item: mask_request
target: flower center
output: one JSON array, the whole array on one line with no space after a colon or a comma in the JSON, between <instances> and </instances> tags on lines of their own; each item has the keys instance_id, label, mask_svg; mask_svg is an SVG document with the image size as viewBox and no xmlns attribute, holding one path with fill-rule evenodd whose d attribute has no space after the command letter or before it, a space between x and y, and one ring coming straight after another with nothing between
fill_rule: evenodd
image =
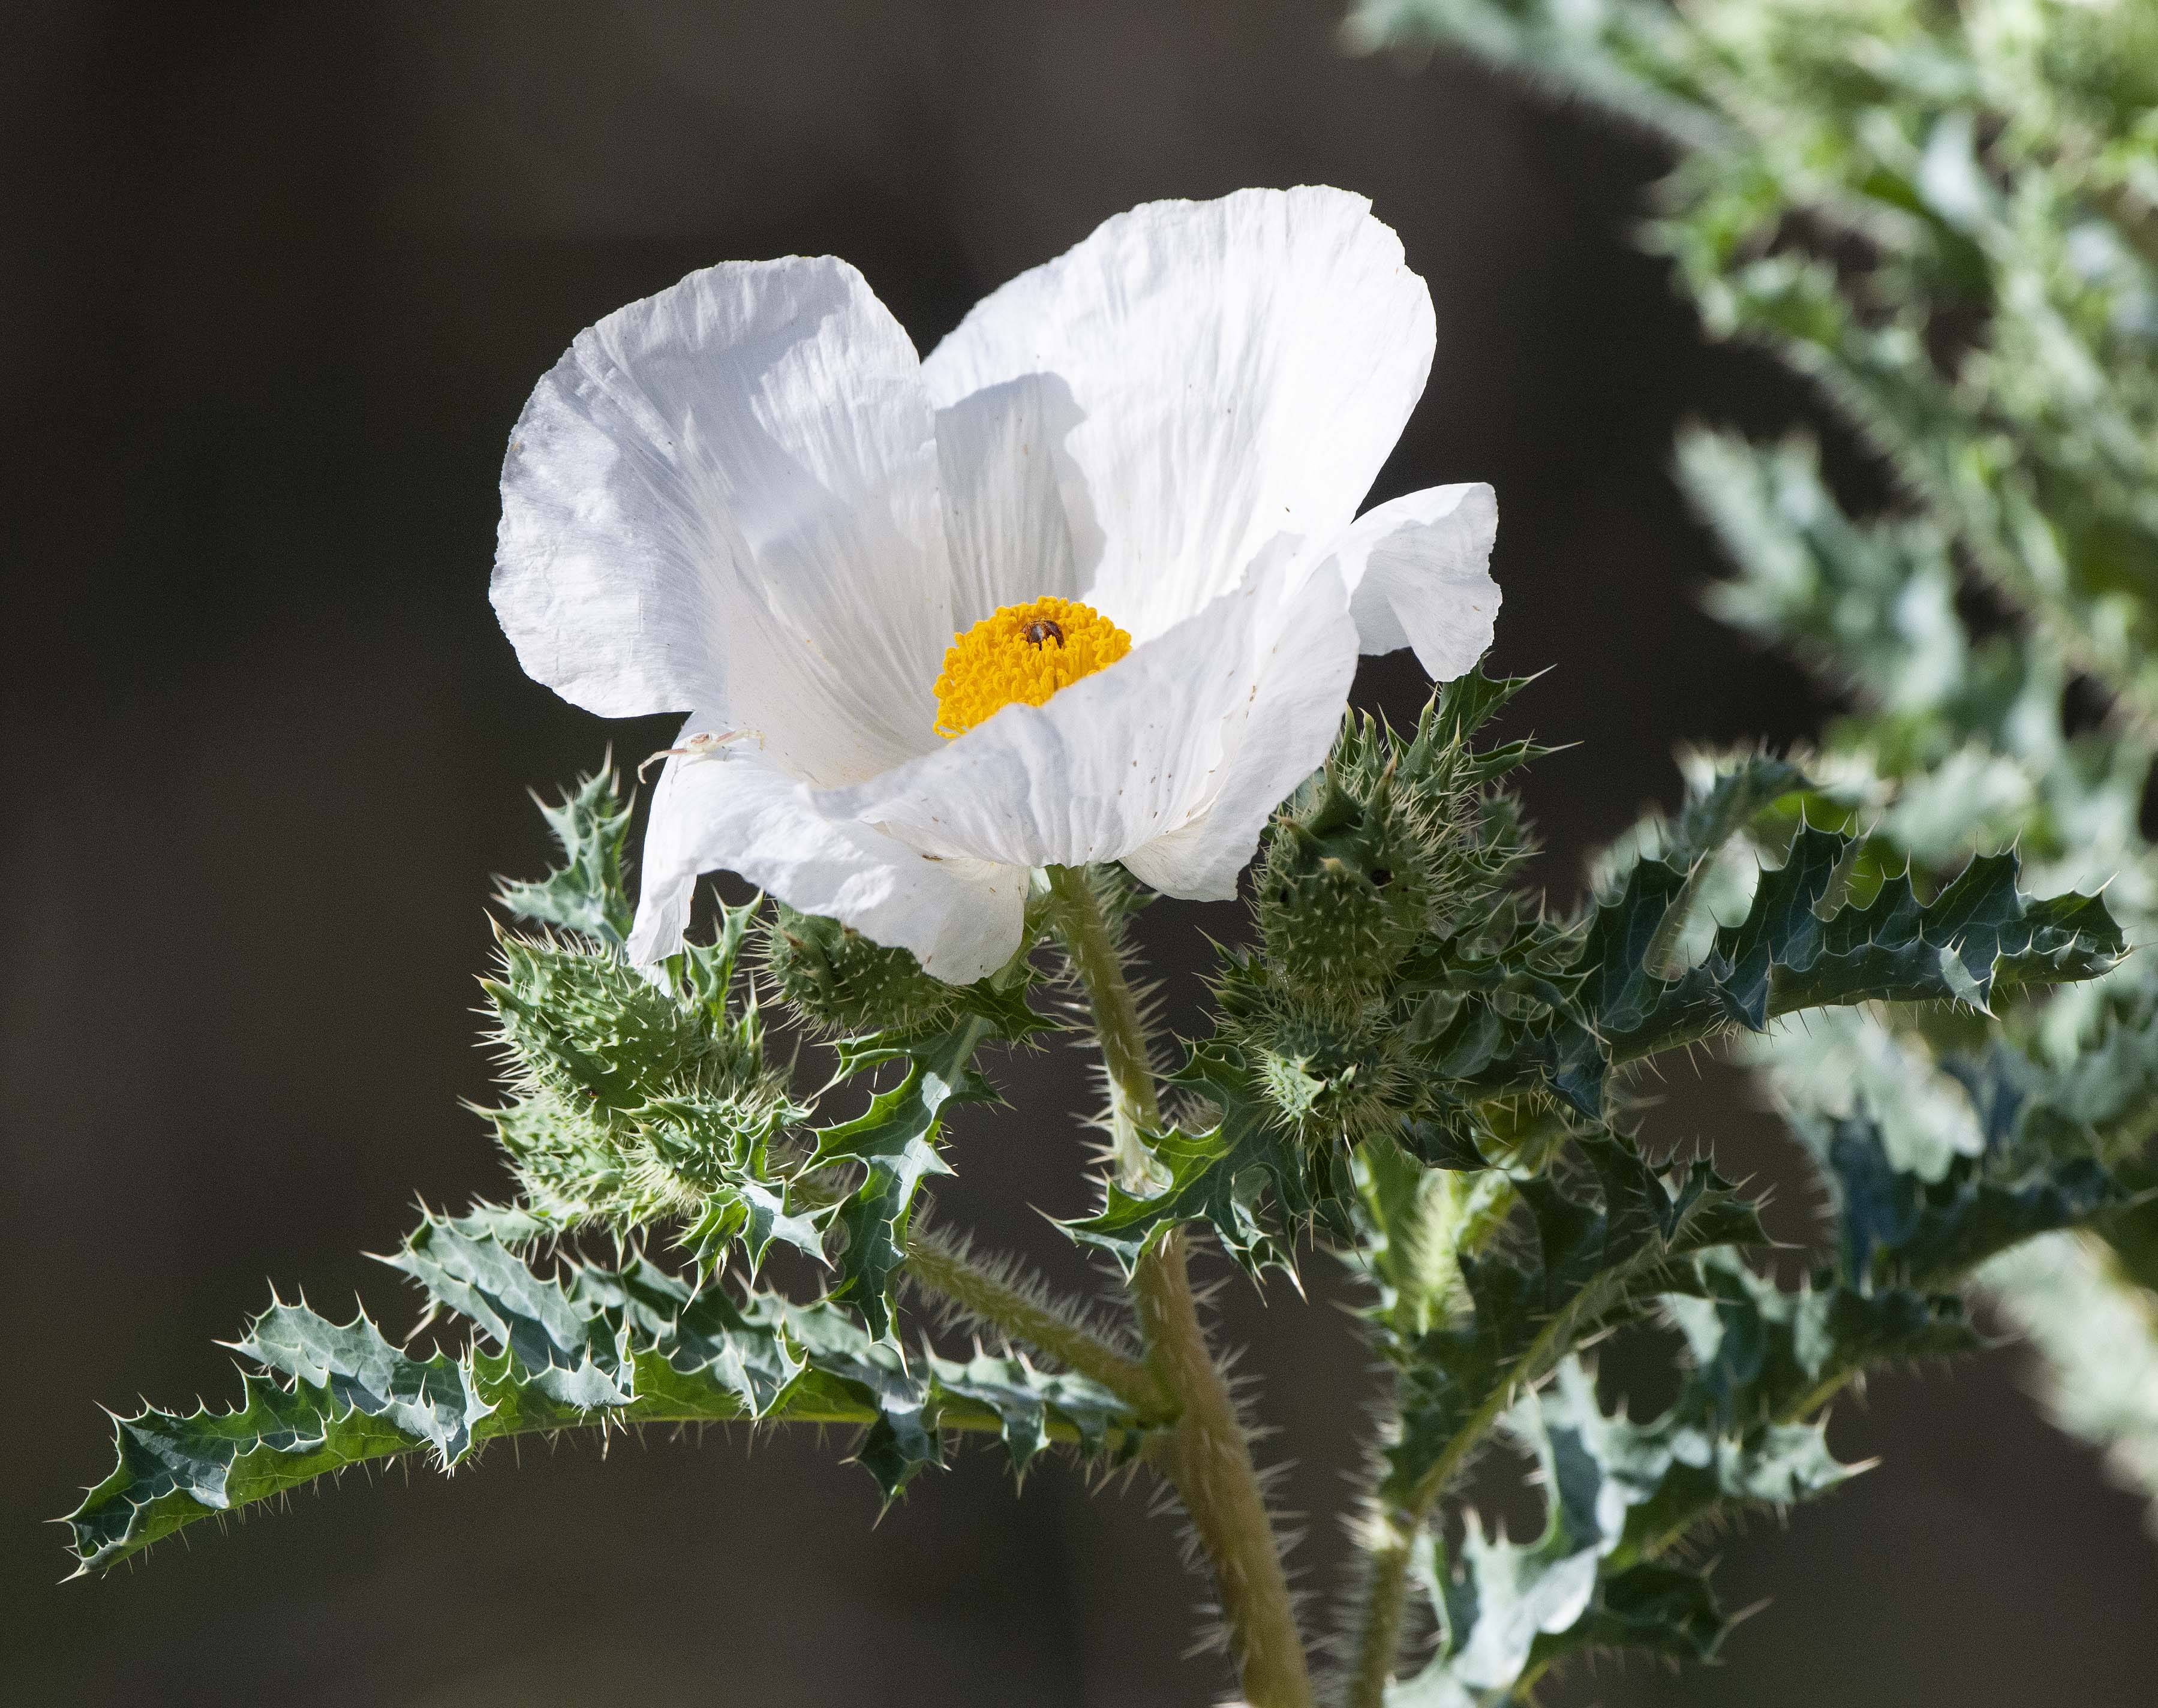
<instances>
[{"instance_id":1,"label":"flower center","mask_svg":"<svg viewBox=\"0 0 2158 1708\"><path fill-rule=\"evenodd\" d=\"M1011 703L1041 705L1060 689L1123 658L1132 645L1128 635L1087 605L1048 596L1022 605L1004 606L954 637L933 689L938 703L937 730L948 739L959 735Z\"/></svg>"}]
</instances>

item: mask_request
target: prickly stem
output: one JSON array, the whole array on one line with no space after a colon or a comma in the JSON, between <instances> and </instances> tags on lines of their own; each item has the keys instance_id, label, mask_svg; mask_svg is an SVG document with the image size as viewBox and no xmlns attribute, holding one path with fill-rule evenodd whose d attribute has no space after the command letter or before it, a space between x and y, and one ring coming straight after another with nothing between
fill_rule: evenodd
<instances>
[{"instance_id":1,"label":"prickly stem","mask_svg":"<svg viewBox=\"0 0 2158 1708\"><path fill-rule=\"evenodd\" d=\"M1311 1708L1314 1700L1309 1670L1271 1518L1267 1514L1246 1432L1206 1339L1190 1286L1184 1239L1174 1233L1139 1262L1130 1284L1151 1367L1178 1409L1178 1420L1155 1463L1177 1490L1212 1571L1247 1700L1252 1708ZM1118 1164L1133 1190L1144 1187L1147 1158L1139 1134L1159 1127L1160 1116L1137 1008L1106 921L1083 872L1051 869L1051 915L1092 1005L1109 1080Z\"/></svg>"}]
</instances>

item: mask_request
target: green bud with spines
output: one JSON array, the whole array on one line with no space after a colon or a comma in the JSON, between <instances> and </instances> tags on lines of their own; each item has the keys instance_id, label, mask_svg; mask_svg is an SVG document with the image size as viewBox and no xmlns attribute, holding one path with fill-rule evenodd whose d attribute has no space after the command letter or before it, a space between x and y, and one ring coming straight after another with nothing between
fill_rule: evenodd
<instances>
[{"instance_id":1,"label":"green bud with spines","mask_svg":"<svg viewBox=\"0 0 2158 1708\"><path fill-rule=\"evenodd\" d=\"M778 904L775 915L764 928L764 969L779 996L805 1024L822 1034L849 1034L919 1028L949 1014L959 1001L956 989L926 973L912 952L878 944L849 926Z\"/></svg>"},{"instance_id":2,"label":"green bud with spines","mask_svg":"<svg viewBox=\"0 0 2158 1708\"><path fill-rule=\"evenodd\" d=\"M720 995L693 979L686 992L650 980L612 951L562 940L504 936L498 976L482 981L498 1020L514 1102L488 1114L533 1214L559 1226L598 1221L625 1231L664 1215L701 1216L717 1195L731 1200L767 1171L767 1147L799 1114L764 1057L756 1012L728 1013Z\"/></svg>"},{"instance_id":3,"label":"green bud with spines","mask_svg":"<svg viewBox=\"0 0 2158 1708\"><path fill-rule=\"evenodd\" d=\"M536 1085L575 1102L587 1102L604 1114L630 1114L662 1101L729 1097L752 1086L764 1071L761 1053L739 1029L713 1027L702 1015L610 952L586 950L550 940L502 935L498 976L481 981L500 1020L502 1040Z\"/></svg>"},{"instance_id":4,"label":"green bud with spines","mask_svg":"<svg viewBox=\"0 0 2158 1708\"><path fill-rule=\"evenodd\" d=\"M1290 983L1340 1001L1359 998L1382 988L1426 930L1436 894L1430 837L1395 787L1390 766L1366 788L1352 790L1338 764L1330 761L1314 789L1307 789L1276 823L1257 883L1257 916L1270 960Z\"/></svg>"},{"instance_id":5,"label":"green bud with spines","mask_svg":"<svg viewBox=\"0 0 2158 1708\"><path fill-rule=\"evenodd\" d=\"M1412 737L1403 739L1381 718L1350 714L1324 768L1303 784L1277 816L1258 877L1257 916L1269 957L1289 982L1314 994L1346 1002L1386 992L1418 941L1485 935L1529 844L1512 799L1495 786L1498 778L1545 750L1526 740L1479 749L1469 745L1483 723L1525 684L1520 680L1487 679L1477 670L1439 688L1425 705Z\"/></svg>"},{"instance_id":6,"label":"green bud with spines","mask_svg":"<svg viewBox=\"0 0 2158 1708\"><path fill-rule=\"evenodd\" d=\"M541 1222L555 1227L604 1220L624 1227L638 1226L677 1208L674 1193L641 1191L624 1148L625 1130L549 1091L539 1091L498 1108L484 1111L520 1184L522 1205Z\"/></svg>"},{"instance_id":7,"label":"green bud with spines","mask_svg":"<svg viewBox=\"0 0 2158 1708\"><path fill-rule=\"evenodd\" d=\"M1233 960L1216 988L1226 1031L1235 1039L1283 1123L1313 1144L1340 1139L1352 1144L1398 1123L1412 1091L1398 1027L1382 1003L1374 998L1338 1000L1293 988L1257 959Z\"/></svg>"}]
</instances>

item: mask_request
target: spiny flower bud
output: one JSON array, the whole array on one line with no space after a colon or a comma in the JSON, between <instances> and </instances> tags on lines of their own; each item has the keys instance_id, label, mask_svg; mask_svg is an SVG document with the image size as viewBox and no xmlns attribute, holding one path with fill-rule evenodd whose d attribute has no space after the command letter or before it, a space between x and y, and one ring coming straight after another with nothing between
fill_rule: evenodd
<instances>
[{"instance_id":1,"label":"spiny flower bud","mask_svg":"<svg viewBox=\"0 0 2158 1708\"><path fill-rule=\"evenodd\" d=\"M958 1000L953 988L924 972L912 952L880 945L832 919L807 915L781 904L765 932L765 968L779 994L804 1020L823 1032L849 1033L919 1026L947 1012Z\"/></svg>"},{"instance_id":2,"label":"spiny flower bud","mask_svg":"<svg viewBox=\"0 0 2158 1708\"><path fill-rule=\"evenodd\" d=\"M1427 839L1394 790L1391 771L1382 771L1366 792L1351 792L1330 762L1309 804L1278 819L1257 885L1258 920L1270 960L1290 982L1320 994L1347 1000L1376 990L1396 971L1425 928L1433 897L1434 875Z\"/></svg>"},{"instance_id":3,"label":"spiny flower bud","mask_svg":"<svg viewBox=\"0 0 2158 1708\"><path fill-rule=\"evenodd\" d=\"M1288 1126L1313 1143L1339 1138L1352 1143L1397 1122L1409 1095L1410 1084L1398 1032L1379 1001L1370 999L1340 1001L1315 997L1286 988L1262 964L1246 961L1233 967L1218 990L1225 1019L1259 1078L1260 1086Z\"/></svg>"},{"instance_id":4,"label":"spiny flower bud","mask_svg":"<svg viewBox=\"0 0 2158 1708\"><path fill-rule=\"evenodd\" d=\"M609 1127L553 1092L540 1091L488 1113L506 1157L519 1178L524 1205L543 1221L563 1226L601 1218L634 1226L674 1207L662 1197L638 1193L632 1183L627 1133L620 1122Z\"/></svg>"},{"instance_id":5,"label":"spiny flower bud","mask_svg":"<svg viewBox=\"0 0 2158 1708\"><path fill-rule=\"evenodd\" d=\"M764 1064L752 1040L733 1029L715 1028L612 952L504 935L498 977L481 981L500 1019L502 1040L534 1085L610 1113L629 1114L664 1100L729 1098L761 1079Z\"/></svg>"},{"instance_id":6,"label":"spiny flower bud","mask_svg":"<svg viewBox=\"0 0 2158 1708\"><path fill-rule=\"evenodd\" d=\"M764 1059L755 1013L716 1016L703 994L680 995L643 977L613 952L550 940L503 937L499 976L483 982L499 1019L514 1102L488 1113L522 1185L526 1207L546 1222L565 1226L596 1220L625 1231L664 1215L698 1216L718 1199L732 1203L744 1174L761 1175L766 1146L800 1113Z\"/></svg>"}]
</instances>

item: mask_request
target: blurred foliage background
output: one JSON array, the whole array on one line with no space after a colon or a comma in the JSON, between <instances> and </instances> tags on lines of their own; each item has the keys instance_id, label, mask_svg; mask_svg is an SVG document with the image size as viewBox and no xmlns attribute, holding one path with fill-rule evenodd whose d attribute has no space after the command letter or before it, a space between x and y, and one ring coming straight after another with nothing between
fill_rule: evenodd
<instances>
[{"instance_id":1,"label":"blurred foliage background","mask_svg":"<svg viewBox=\"0 0 2158 1708\"><path fill-rule=\"evenodd\" d=\"M2061 745L2097 730L2114 761L2158 703L2147 669L2150 325L2068 291L2105 256L2042 251L2072 220L1995 183L2021 132L1952 121L2021 96L1955 85L1938 54L1868 69L1803 11L1729 3L1691 41L1660 8L1369 5L1356 28L1399 59L1345 55L1335 7L1289 2L1011 8L849 2L827 7L381 5L363 13L26 4L0 67L0 301L13 472L1 720L15 772L0 854L0 1121L18 1447L6 1477L0 1676L19 1700L476 1704L597 1692L792 1702L811 1655L890 1702L1176 1703L1207 1700L1208 1667L1179 1664L1192 1599L1169 1525L1045 1467L1017 1499L986 1453L922 1484L872 1531L875 1488L801 1442L627 1445L321 1500L105 1583L64 1586L55 1515L104 1456L105 1404L237 1388L213 1340L260 1304L266 1273L339 1313L355 1288L400 1321L397 1277L350 1254L391 1247L419 1192L452 1207L497 1186L472 1014L490 874L539 869L542 830L520 792L672 732L585 720L521 677L485 606L502 442L531 381L598 314L720 257L830 250L856 261L926 348L983 292L1139 199L1317 180L1369 193L1434 290L1441 342L1430 392L1374 496L1474 477L1500 488L1500 668L1557 666L1515 714L1572 749L1531 776L1549 885L1570 900L1590 850L1680 787L1674 743L1830 735L1842 779L1886 809L1915 776L1948 775L1956 823L2043 835L2064 882L2148 859L2136 830L2014 779L2077 775ZM1830 1499L1726 1545L1726 1602L1770 1598L1714 1671L1582 1673L1552 1702L2140 1703L2150 1689L2136 1648L2158 1582L2139 1505L2032 1406L2028 1355L2007 1349L1947 1375L1883 1380L1837 1422L1838 1449L1888 1463ZM1227 1297L1304 1509L1336 1508L1366 1369L1316 1265L1314 1298ZM1013 1221L1044 1266L1072 1275L1071 1252L1009 1208L1080 1209L1079 1060L1059 1052L958 1128L954 1218ZM1804 1239L1815 1208L1805 1163L1728 1072L1665 1086L1655 1128L1783 1187L1771 1229ZM2045 71L2120 104L2158 53L2130 39ZM1201 909L1145 916L1175 1004L1195 998ZM1696 419L1747 436L1688 437L1682 477L1754 572L1703 611L1725 560L1673 476L1675 433ZM1359 698L1401 716L1422 698L1406 657L1368 666ZM1677 145L1689 157L1644 253L1638 223ZM1879 607L1947 616L1918 637L1837 620ZM1311 1587L1329 1588L1344 1551L1320 1528L1298 1556ZM2095 159L2076 194L2143 195ZM2062 493L2099 495L2044 555ZM1797 637L1829 670L1805 675L1764 643ZM1866 112L1902 103L1924 126L1866 131ZM2011 359L1959 359L1988 326ZM1988 648L2023 611L2039 644ZM1847 29L1909 13L1841 6Z\"/></svg>"}]
</instances>

